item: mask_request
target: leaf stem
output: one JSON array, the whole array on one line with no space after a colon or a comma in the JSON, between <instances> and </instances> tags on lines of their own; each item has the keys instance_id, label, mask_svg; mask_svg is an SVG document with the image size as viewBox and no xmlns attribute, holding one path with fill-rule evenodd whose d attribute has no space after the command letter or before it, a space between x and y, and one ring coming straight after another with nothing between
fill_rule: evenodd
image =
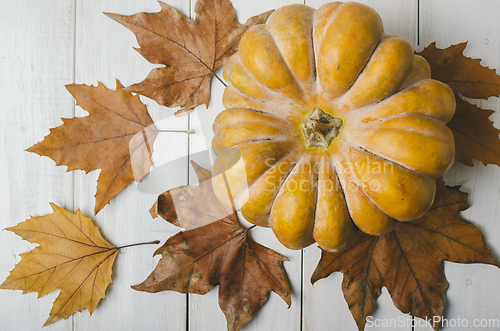
<instances>
[{"instance_id":1,"label":"leaf stem","mask_svg":"<svg viewBox=\"0 0 500 331\"><path fill-rule=\"evenodd\" d=\"M188 130L154 130L157 132L161 132L174 133L178 133L195 134L196 133L194 129L190 129Z\"/></svg>"},{"instance_id":2,"label":"leaf stem","mask_svg":"<svg viewBox=\"0 0 500 331\"><path fill-rule=\"evenodd\" d=\"M258 225L253 225L245 230L247 231L245 232L248 232L257 226Z\"/></svg>"},{"instance_id":3,"label":"leaf stem","mask_svg":"<svg viewBox=\"0 0 500 331\"><path fill-rule=\"evenodd\" d=\"M153 244L159 244L160 242L159 240L155 240L155 241L146 242L131 244L118 247L116 247L117 251L119 249L130 247L142 245Z\"/></svg>"},{"instance_id":4,"label":"leaf stem","mask_svg":"<svg viewBox=\"0 0 500 331\"><path fill-rule=\"evenodd\" d=\"M213 71L214 76L225 86L223 87L227 87L227 84Z\"/></svg>"}]
</instances>

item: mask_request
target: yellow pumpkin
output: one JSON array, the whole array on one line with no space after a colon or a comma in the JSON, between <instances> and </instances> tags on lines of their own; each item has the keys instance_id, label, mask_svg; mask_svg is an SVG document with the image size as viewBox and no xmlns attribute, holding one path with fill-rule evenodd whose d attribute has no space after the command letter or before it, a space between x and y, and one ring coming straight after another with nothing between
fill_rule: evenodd
<instances>
[{"instance_id":1,"label":"yellow pumpkin","mask_svg":"<svg viewBox=\"0 0 500 331\"><path fill-rule=\"evenodd\" d=\"M384 34L381 18L373 9L362 4L333 2L324 5L317 10L299 4L282 7L272 14L267 24L252 27L241 38L239 49L224 66L224 77L228 83L223 96L224 110L217 117L213 125L213 148L217 158L213 167L213 185L216 194L225 205L241 210L243 216L252 223L271 228L281 243L291 249L300 249L316 242L325 250L333 251L341 249L352 242L360 230L373 236L391 232L399 223L416 219L430 209L435 193L435 180L448 170L454 159L454 138L446 123L452 118L455 108L454 95L448 86L430 78L430 67L423 57L415 55L412 46L405 39Z\"/></svg>"}]
</instances>

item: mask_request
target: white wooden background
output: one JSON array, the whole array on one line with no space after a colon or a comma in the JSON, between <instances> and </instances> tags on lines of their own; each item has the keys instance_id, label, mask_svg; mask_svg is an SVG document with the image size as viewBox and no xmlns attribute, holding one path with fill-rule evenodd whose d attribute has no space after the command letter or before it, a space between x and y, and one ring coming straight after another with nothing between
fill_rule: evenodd
<instances>
[{"instance_id":1,"label":"white wooden background","mask_svg":"<svg viewBox=\"0 0 500 331\"><path fill-rule=\"evenodd\" d=\"M85 115L63 86L72 82L96 85L99 80L112 89L117 77L126 86L142 80L152 68L132 47L138 46L135 37L130 31L101 13L108 12L123 14L160 11L156 0L1 0L0 8L0 229L12 226L30 217L51 213L49 201L73 211L80 208L84 214L92 217L98 170L86 175L81 171L66 172L66 166L57 167L51 159L23 151L49 134L49 129L62 124L61 118ZM154 168L150 177L142 184L132 184L99 213L94 219L106 238L116 246L157 239L163 241L180 230L160 219L151 219L148 210L160 192L177 186L197 183L194 174L188 167L189 158L209 168L214 159L207 150L212 138L211 123L221 109L222 85L214 79L211 108L200 107L188 117L175 118L173 109L162 108L151 100L143 99L158 127L165 129L196 129L197 134L191 137L181 134L161 134L155 143ZM217 289L204 296L165 292L154 294L134 291L129 286L141 282L154 268L158 259L151 256L157 246L130 247L119 254L114 268L113 283L107 290L107 295L90 318L87 310L46 328L52 330L225 330L226 323L217 301ZM440 48L469 40L465 55L483 58L482 64L500 70L500 0L363 0L378 11L383 20L386 33L406 37L418 51L434 40ZM314 245L302 251L290 251L280 245L268 229L252 230L254 239L291 258L285 265L292 285L292 305L290 309L274 292L267 303L244 330L322 330L357 330L341 291L341 274L337 273L311 287L310 277L319 259L320 250ZM444 263L449 285L445 315L447 319L500 319L500 270L492 266ZM484 166L476 160L473 168L455 164L445 178L449 185L462 185L473 206L462 214L481 228L496 255L500 257L500 168L494 165ZM35 293L24 295L19 291L2 290L0 294L0 319L3 330L40 330L58 293L53 293L39 299ZM8 231L0 231L0 283L19 260L19 254L35 247ZM297 1L290 0L232 0L241 22L253 15ZM394 307L385 288L378 301L379 307L374 316L381 319L396 319L405 316ZM194 0L165 0L189 16L194 7ZM491 117L500 128L500 103L497 97L480 104L499 111ZM305 0L306 4L317 8L327 0ZM413 330L431 330L431 327L417 327ZM412 330L411 326L393 330Z\"/></svg>"}]
</instances>

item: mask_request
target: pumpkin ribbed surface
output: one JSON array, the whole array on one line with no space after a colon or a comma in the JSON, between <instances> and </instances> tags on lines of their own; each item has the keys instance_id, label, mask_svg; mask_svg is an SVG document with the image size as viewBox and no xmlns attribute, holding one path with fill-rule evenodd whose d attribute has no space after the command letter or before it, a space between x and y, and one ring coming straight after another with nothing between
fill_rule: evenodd
<instances>
[{"instance_id":1,"label":"pumpkin ribbed surface","mask_svg":"<svg viewBox=\"0 0 500 331\"><path fill-rule=\"evenodd\" d=\"M380 17L374 10L360 3L327 3L316 10L304 5L285 6L275 11L267 24L252 27L241 38L239 49L224 66L224 77L228 83L223 96L224 109L214 121L213 149L217 156L213 169L213 182L215 193L224 204L240 209L246 220L261 226L271 227L278 239L288 248L299 249L316 242L325 250L338 250L350 244L360 230L368 234L379 235L393 230L399 223L416 219L430 208L435 194L435 180L448 170L454 159L454 139L446 124L454 114L455 106L454 94L448 86L430 78L430 67L423 58L414 54L412 46L403 38L385 35Z\"/></svg>"}]
</instances>

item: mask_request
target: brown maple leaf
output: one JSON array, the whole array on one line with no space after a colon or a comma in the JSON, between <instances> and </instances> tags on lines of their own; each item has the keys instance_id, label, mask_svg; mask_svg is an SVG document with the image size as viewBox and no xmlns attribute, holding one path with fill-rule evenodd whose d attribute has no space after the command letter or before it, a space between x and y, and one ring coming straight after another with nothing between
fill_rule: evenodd
<instances>
[{"instance_id":1,"label":"brown maple leaf","mask_svg":"<svg viewBox=\"0 0 500 331\"><path fill-rule=\"evenodd\" d=\"M463 52L468 42L456 44L444 49L438 49L434 41L418 54L424 57L431 67L432 78L443 82L450 86L456 94L461 94L466 97L480 99L486 99L492 96L500 96L500 76L497 75L495 70L485 67L480 64L481 60L464 57Z\"/></svg>"},{"instance_id":2,"label":"brown maple leaf","mask_svg":"<svg viewBox=\"0 0 500 331\"><path fill-rule=\"evenodd\" d=\"M336 271L344 272L342 291L360 331L364 329L366 318L376 309L376 301L383 287L387 288L396 307L403 312L433 321L433 316L442 316L445 304L445 293L449 285L445 277L443 260L459 263L485 263L500 267L500 263L486 244L480 229L459 217L459 212L468 208L467 194L459 191L459 187L446 187L443 181L439 179L435 201L430 211L415 221L402 223L391 233L378 237L363 235L348 249L334 253L323 251L321 259L311 279L312 284ZM437 324L432 326L437 330L440 326Z\"/></svg>"},{"instance_id":3,"label":"brown maple leaf","mask_svg":"<svg viewBox=\"0 0 500 331\"><path fill-rule=\"evenodd\" d=\"M489 120L489 116L493 114L493 110L482 109L458 97L456 98L457 104L455 114L451 121L447 124L453 132L456 146L455 160L459 161L469 166L473 165L472 159L479 159L484 165L491 164L495 164L500 166L500 142L499 138L500 130L492 126L493 122Z\"/></svg>"},{"instance_id":4,"label":"brown maple leaf","mask_svg":"<svg viewBox=\"0 0 500 331\"><path fill-rule=\"evenodd\" d=\"M104 298L106 289L111 282L112 267L119 249L108 243L101 235L97 227L92 223L91 219L84 216L79 210L74 214L51 203L54 212L45 216L34 217L13 227L6 229L17 234L28 242L41 244L30 252L21 254L22 259L11 272L7 279L0 286L3 289L21 290L25 293L38 292L39 297L43 296L59 289L61 290L53 305L50 315L44 326L51 324L61 319L65 319L77 311L82 311L85 307L92 314L100 300Z\"/></svg>"},{"instance_id":5,"label":"brown maple leaf","mask_svg":"<svg viewBox=\"0 0 500 331\"><path fill-rule=\"evenodd\" d=\"M208 107L210 96L210 81L216 70L223 65L228 56L236 52L241 35L251 26L265 22L272 10L251 18L243 25L238 22L234 9L229 0L198 0L195 6L196 20L190 19L174 8L159 1L162 11L155 13L140 13L128 16L106 13L105 14L128 28L135 33L139 44L141 48L137 49L142 56L152 63L165 65L165 67L153 69L143 82L129 86L127 90L138 93L153 99L160 104L169 107L183 107L175 115L187 114L198 105L204 104Z\"/></svg>"},{"instance_id":6,"label":"brown maple leaf","mask_svg":"<svg viewBox=\"0 0 500 331\"><path fill-rule=\"evenodd\" d=\"M235 213L222 206L213 193L210 179L211 175L209 171L192 162L200 181L199 186L187 186L168 191L161 195L152 210L159 212L161 216L176 225L192 229L175 235L154 253L163 255L156 268L144 282L132 287L138 291L155 292L170 290L185 293L205 294L219 284L219 304L226 317L228 330L239 330L250 321L255 313L264 305L272 291L280 295L290 307L291 301L289 283L283 263L287 258L253 241L248 235L249 230L241 227ZM185 215L185 220L177 215Z\"/></svg>"},{"instance_id":7,"label":"brown maple leaf","mask_svg":"<svg viewBox=\"0 0 500 331\"><path fill-rule=\"evenodd\" d=\"M97 214L110 200L129 185L134 180L140 182L149 174L154 141L158 132L155 127L148 113L145 105L141 103L138 95L133 95L129 92L120 90L123 86L117 81L117 91L110 90L99 83L97 87L73 84L65 86L77 101L77 104L90 113L86 117L67 119L62 119L65 124L50 130L50 134L42 141L27 149L27 151L50 157L59 165L67 165L69 171L78 169L83 170L87 173L92 170L101 169L97 184L96 200L94 212Z\"/></svg>"},{"instance_id":8,"label":"brown maple leaf","mask_svg":"<svg viewBox=\"0 0 500 331\"><path fill-rule=\"evenodd\" d=\"M482 66L479 59L466 58L463 53L467 43L462 43L443 49L439 49L432 43L418 54L424 57L430 65L433 79L439 80L449 85L454 91L457 103L455 115L448 125L454 134L456 148L455 159L467 165L472 166L472 159L477 159L485 165L490 164L500 165L500 149L499 130L493 127L493 122L487 118L494 112L490 110L484 110L464 100L462 96L473 98L486 99L492 96L500 96L500 77L495 70Z\"/></svg>"},{"instance_id":9,"label":"brown maple leaf","mask_svg":"<svg viewBox=\"0 0 500 331\"><path fill-rule=\"evenodd\" d=\"M186 230L197 228L220 220L234 212L232 209L224 207L214 193L211 178L211 172L201 167L193 161L190 162L195 171L199 181L199 185L191 185L183 186L169 190L161 194L150 210L150 213L154 219L159 216L171 223Z\"/></svg>"}]
</instances>

